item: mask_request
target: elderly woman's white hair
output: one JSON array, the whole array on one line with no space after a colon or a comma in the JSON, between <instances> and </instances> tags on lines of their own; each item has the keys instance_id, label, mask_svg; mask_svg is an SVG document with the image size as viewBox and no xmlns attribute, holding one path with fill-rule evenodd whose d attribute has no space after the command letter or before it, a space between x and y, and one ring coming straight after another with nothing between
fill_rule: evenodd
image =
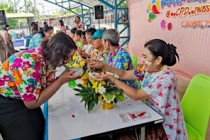
<instances>
[{"instance_id":1,"label":"elderly woman's white hair","mask_svg":"<svg viewBox=\"0 0 210 140\"><path fill-rule=\"evenodd\" d=\"M111 45L114 46L118 46L119 45L119 41L120 37L118 31L114 29L108 29L104 31L102 39L109 41L110 41Z\"/></svg>"}]
</instances>

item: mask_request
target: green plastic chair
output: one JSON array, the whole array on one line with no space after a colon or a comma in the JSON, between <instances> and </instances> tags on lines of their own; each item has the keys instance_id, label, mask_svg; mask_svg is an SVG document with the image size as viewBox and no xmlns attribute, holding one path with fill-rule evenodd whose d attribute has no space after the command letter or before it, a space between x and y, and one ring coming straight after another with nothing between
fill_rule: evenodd
<instances>
[{"instance_id":1,"label":"green plastic chair","mask_svg":"<svg viewBox=\"0 0 210 140\"><path fill-rule=\"evenodd\" d=\"M131 59L132 61L133 67L136 68L137 66L138 59L136 55L132 55Z\"/></svg>"},{"instance_id":2,"label":"green plastic chair","mask_svg":"<svg viewBox=\"0 0 210 140\"><path fill-rule=\"evenodd\" d=\"M181 104L183 111L187 131L189 140L205 140L206 133L208 125L210 114L210 76L205 75L201 74L196 74L192 79L187 89L181 102Z\"/></svg>"}]
</instances>

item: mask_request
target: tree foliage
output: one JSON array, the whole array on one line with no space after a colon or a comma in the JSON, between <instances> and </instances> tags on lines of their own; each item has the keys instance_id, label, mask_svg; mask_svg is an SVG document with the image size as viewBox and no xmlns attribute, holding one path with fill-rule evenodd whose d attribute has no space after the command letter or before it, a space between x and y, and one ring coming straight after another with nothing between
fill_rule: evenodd
<instances>
[{"instance_id":1,"label":"tree foliage","mask_svg":"<svg viewBox=\"0 0 210 140\"><path fill-rule=\"evenodd\" d=\"M7 3L5 3L1 2L0 5L0 10L5 10L5 13L15 13L16 9L15 11L14 7ZM7 24L9 24L11 29L17 28L18 26L18 20L16 19L7 19Z\"/></svg>"}]
</instances>

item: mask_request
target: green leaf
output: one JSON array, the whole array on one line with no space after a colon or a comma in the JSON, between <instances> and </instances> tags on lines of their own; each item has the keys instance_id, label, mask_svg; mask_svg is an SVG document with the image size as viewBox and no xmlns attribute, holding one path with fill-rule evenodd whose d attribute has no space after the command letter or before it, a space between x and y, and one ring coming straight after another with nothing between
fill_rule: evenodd
<instances>
[{"instance_id":1,"label":"green leaf","mask_svg":"<svg viewBox=\"0 0 210 140\"><path fill-rule=\"evenodd\" d=\"M27 85L27 82L23 79L22 78L23 84Z\"/></svg>"},{"instance_id":2,"label":"green leaf","mask_svg":"<svg viewBox=\"0 0 210 140\"><path fill-rule=\"evenodd\" d=\"M28 59L31 55L32 54L24 54L23 57L24 59Z\"/></svg>"},{"instance_id":3,"label":"green leaf","mask_svg":"<svg viewBox=\"0 0 210 140\"><path fill-rule=\"evenodd\" d=\"M14 91L10 88L5 88L7 89L5 93L6 98L8 96L10 96L14 94Z\"/></svg>"},{"instance_id":4,"label":"green leaf","mask_svg":"<svg viewBox=\"0 0 210 140\"><path fill-rule=\"evenodd\" d=\"M21 95L23 92L23 88L20 86L18 86L18 90Z\"/></svg>"},{"instance_id":5,"label":"green leaf","mask_svg":"<svg viewBox=\"0 0 210 140\"><path fill-rule=\"evenodd\" d=\"M110 103L115 99L116 95L112 93L105 93L104 95L103 93L104 100L108 103Z\"/></svg>"},{"instance_id":6,"label":"green leaf","mask_svg":"<svg viewBox=\"0 0 210 140\"><path fill-rule=\"evenodd\" d=\"M124 102L125 100L125 95L122 93L118 94L116 96L117 101L119 101Z\"/></svg>"}]
</instances>

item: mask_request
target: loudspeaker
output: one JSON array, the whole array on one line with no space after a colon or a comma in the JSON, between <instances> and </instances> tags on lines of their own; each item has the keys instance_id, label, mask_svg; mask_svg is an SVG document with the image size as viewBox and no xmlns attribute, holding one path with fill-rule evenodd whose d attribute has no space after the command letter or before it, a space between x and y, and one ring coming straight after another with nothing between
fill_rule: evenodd
<instances>
[{"instance_id":1,"label":"loudspeaker","mask_svg":"<svg viewBox=\"0 0 210 140\"><path fill-rule=\"evenodd\" d=\"M4 25L7 24L6 21L5 11L4 10L0 10L0 25Z\"/></svg>"},{"instance_id":2,"label":"loudspeaker","mask_svg":"<svg viewBox=\"0 0 210 140\"><path fill-rule=\"evenodd\" d=\"M95 8L95 19L103 19L104 17L103 5L96 5Z\"/></svg>"}]
</instances>

